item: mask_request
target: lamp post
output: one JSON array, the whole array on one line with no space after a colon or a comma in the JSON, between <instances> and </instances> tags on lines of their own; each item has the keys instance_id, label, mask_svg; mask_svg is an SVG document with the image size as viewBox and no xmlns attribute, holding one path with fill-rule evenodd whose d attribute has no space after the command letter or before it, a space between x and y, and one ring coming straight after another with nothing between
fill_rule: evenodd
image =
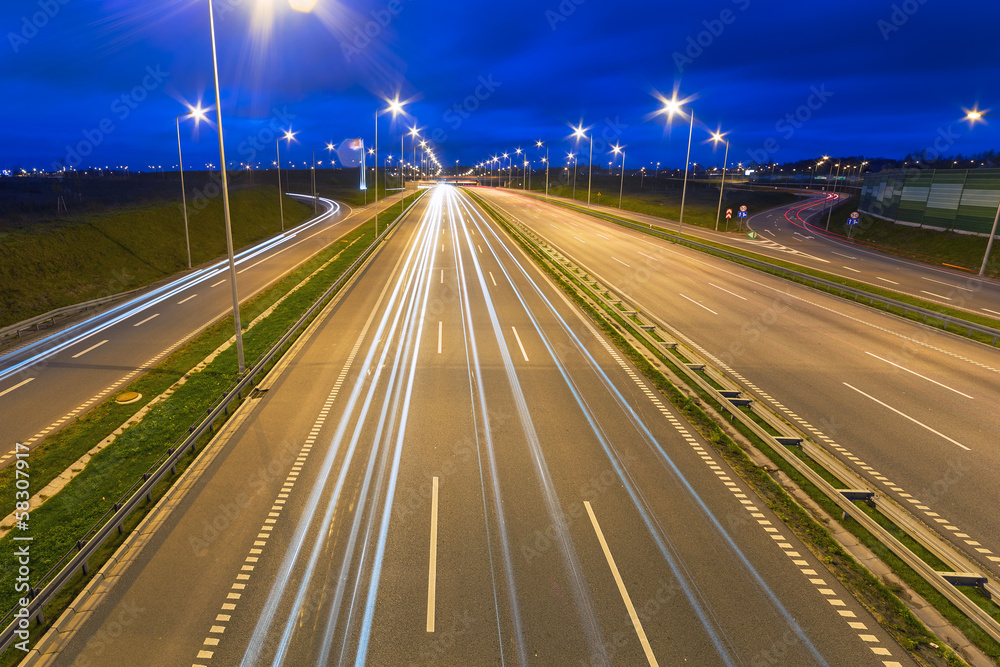
<instances>
[{"instance_id":1,"label":"lamp post","mask_svg":"<svg viewBox=\"0 0 1000 667\"><path fill-rule=\"evenodd\" d=\"M279 209L281 220L281 229L284 230L283 205L283 198L281 181L280 176L280 140L285 139L290 147L290 141L294 138L294 134L289 127L284 135L277 138L276 141L276 148L277 160L276 164L277 168L279 198Z\"/></svg>"},{"instance_id":2,"label":"lamp post","mask_svg":"<svg viewBox=\"0 0 1000 667\"><path fill-rule=\"evenodd\" d=\"M1000 204L998 204L997 212L988 238L987 245L982 264L978 275L984 276L986 271L987 266L994 239L1000 219ZM973 110L967 112L966 118L972 126L976 121L986 117L997 117L997 115L985 113L974 108Z\"/></svg>"},{"instance_id":3,"label":"lamp post","mask_svg":"<svg viewBox=\"0 0 1000 667\"><path fill-rule=\"evenodd\" d=\"M388 106L383 109L377 109L374 116L375 124L375 167L376 171L375 176L376 189L375 200L375 236L378 237L378 186L377 176L378 156L378 114L392 111L393 118L402 111L402 105L397 98L391 101L386 100Z\"/></svg>"},{"instance_id":4,"label":"lamp post","mask_svg":"<svg viewBox=\"0 0 1000 667\"><path fill-rule=\"evenodd\" d=\"M665 100L665 106L662 112L668 113L668 119L672 117L675 113L684 117L685 109L690 113L689 135L687 149L687 154L685 164L684 178L682 190L682 198L678 228L678 237L680 237L683 221L684 210L686 198L686 186L688 178L688 168L690 161L691 140L693 132L694 114L693 109L683 106L676 99L676 92L674 96L671 100Z\"/></svg>"},{"instance_id":5,"label":"lamp post","mask_svg":"<svg viewBox=\"0 0 1000 667\"><path fill-rule=\"evenodd\" d=\"M216 112L218 124L218 135L220 155L220 168L222 184L224 215L226 234L228 259L232 292L235 332L239 375L244 375L245 367L237 285L237 280L231 228L231 219L226 167L220 91L217 61L217 51L214 26L214 17L212 5L212 0L208 0L209 9L216 105Z\"/></svg>"},{"instance_id":6,"label":"lamp post","mask_svg":"<svg viewBox=\"0 0 1000 667\"><path fill-rule=\"evenodd\" d=\"M196 107L189 107L188 113L179 114L175 120L177 131L180 176L182 191L182 205L184 224L187 253L187 263L188 269L192 268L191 252L190 247L188 217L186 207L186 193L184 184L183 163L181 151L181 145L179 129L179 120L183 117L193 116L197 122L205 118L204 111L199 105Z\"/></svg>"},{"instance_id":7,"label":"lamp post","mask_svg":"<svg viewBox=\"0 0 1000 667\"><path fill-rule=\"evenodd\" d=\"M568 154L568 160L573 163L574 168L573 177L573 194L572 198L575 202L576 183L577 173L577 163L574 155L571 151Z\"/></svg>"},{"instance_id":8,"label":"lamp post","mask_svg":"<svg viewBox=\"0 0 1000 667\"><path fill-rule=\"evenodd\" d=\"M520 156L522 152L520 148L518 147L515 151L516 155ZM523 182L523 171L522 173L522 184ZM513 160L513 155L512 158ZM512 186L513 188L513 183Z\"/></svg>"},{"instance_id":9,"label":"lamp post","mask_svg":"<svg viewBox=\"0 0 1000 667\"><path fill-rule=\"evenodd\" d=\"M588 191L587 208L590 209L591 203L591 192L593 163L593 134L591 133L590 138L590 153L588 171ZM574 135L578 140L581 138L587 138L581 121L580 126L575 128L574 129Z\"/></svg>"},{"instance_id":10,"label":"lamp post","mask_svg":"<svg viewBox=\"0 0 1000 667\"><path fill-rule=\"evenodd\" d=\"M549 150L546 145L546 156L543 160L546 166L546 176L545 195L545 199L548 200L549 178ZM540 148L543 146L543 142L539 139L536 143L536 147Z\"/></svg>"},{"instance_id":11,"label":"lamp post","mask_svg":"<svg viewBox=\"0 0 1000 667\"><path fill-rule=\"evenodd\" d=\"M611 148L615 156L620 152L622 156L621 179L620 185L619 208L621 211L622 207L623 187L625 168L625 153L624 148L617 144Z\"/></svg>"},{"instance_id":12,"label":"lamp post","mask_svg":"<svg viewBox=\"0 0 1000 667\"><path fill-rule=\"evenodd\" d=\"M715 230L717 232L721 216L721 208L728 157L729 141L724 139L722 133L717 132L713 134L712 139L716 145L720 141L724 141L726 145L723 167L722 180L720 186L720 192Z\"/></svg>"},{"instance_id":13,"label":"lamp post","mask_svg":"<svg viewBox=\"0 0 1000 667\"><path fill-rule=\"evenodd\" d=\"M836 202L836 198L831 204L828 210L828 216L826 224L826 230L829 231L832 215L832 210ZM834 180L833 188L833 192L836 192L837 182L842 164L838 163L835 165L837 168L837 174ZM831 171L833 166L831 165Z\"/></svg>"}]
</instances>

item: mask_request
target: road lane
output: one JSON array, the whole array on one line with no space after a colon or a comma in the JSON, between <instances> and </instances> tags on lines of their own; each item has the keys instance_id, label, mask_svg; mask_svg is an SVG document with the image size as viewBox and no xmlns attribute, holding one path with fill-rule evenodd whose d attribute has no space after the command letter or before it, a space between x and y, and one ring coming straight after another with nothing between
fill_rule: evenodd
<instances>
[{"instance_id":1,"label":"road lane","mask_svg":"<svg viewBox=\"0 0 1000 667\"><path fill-rule=\"evenodd\" d=\"M912 664L901 649L706 444L541 273L462 194L443 186L421 203L356 283L319 322L242 423L235 425L227 446L73 638L62 657L87 656L95 665L140 659L146 664L651 664L650 655L660 663L751 664L777 655L794 664ZM214 540L202 539L193 558L191 540L260 469L274 469ZM95 655L85 640L103 635L129 600L145 610L140 623L125 627L111 654ZM428 630L432 519L437 518L433 633ZM587 507L601 520L599 540ZM433 329L442 322L441 354ZM617 578L609 567L607 553L613 554Z\"/></svg>"},{"instance_id":2,"label":"road lane","mask_svg":"<svg viewBox=\"0 0 1000 667\"><path fill-rule=\"evenodd\" d=\"M678 327L681 336L725 369L751 393L770 403L777 412L869 477L994 573L1000 572L1000 521L995 513L983 511L981 493L1000 493L1000 452L993 445L992 435L1000 430L1000 415L984 407L1000 401L1000 354L972 341L875 311L622 228L552 206L548 217L529 221L539 233L632 298L634 305ZM546 223L569 217L604 233L617 231L613 241L583 246ZM846 381L935 431L930 431L847 388ZM491 192L484 194L512 210L523 198ZM948 385L946 389L875 358L872 354ZM624 269L608 256L637 258L632 269ZM950 389L976 397L972 401ZM722 285L730 295L709 284ZM967 453L952 442L971 448Z\"/></svg>"},{"instance_id":3,"label":"road lane","mask_svg":"<svg viewBox=\"0 0 1000 667\"><path fill-rule=\"evenodd\" d=\"M946 267L909 260L846 242L808 224L825 225L826 204L832 200L826 194L802 192L804 200L768 211L752 212L747 222L750 228L769 235L751 239L739 234L726 233L690 226L684 228L684 234L731 246L737 251L743 250L808 267L881 288L891 285L894 291L980 315L993 316L1000 314L1000 280L981 278L973 274ZM592 210L608 215L620 215L640 223L675 231L676 223L663 218L592 204ZM548 216L542 213L549 205L536 196L526 197L513 191L498 191L522 201L519 205L527 216L548 223ZM929 295L923 293L928 277L944 282L950 287L943 294ZM847 267L839 259L847 258L857 262ZM572 203L571 199L550 197L554 200ZM734 190L732 196L738 197L738 191ZM481 188L485 192L493 192L488 188Z\"/></svg>"}]
</instances>

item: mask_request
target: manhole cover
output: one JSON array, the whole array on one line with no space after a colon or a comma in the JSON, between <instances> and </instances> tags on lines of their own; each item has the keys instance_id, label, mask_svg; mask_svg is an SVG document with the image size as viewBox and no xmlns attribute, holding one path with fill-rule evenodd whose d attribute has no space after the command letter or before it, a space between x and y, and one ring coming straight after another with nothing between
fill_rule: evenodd
<instances>
[{"instance_id":1,"label":"manhole cover","mask_svg":"<svg viewBox=\"0 0 1000 667\"><path fill-rule=\"evenodd\" d=\"M132 391L128 392L125 392L116 397L116 402L120 404L128 404L133 403L138 401L143 397L137 392Z\"/></svg>"}]
</instances>

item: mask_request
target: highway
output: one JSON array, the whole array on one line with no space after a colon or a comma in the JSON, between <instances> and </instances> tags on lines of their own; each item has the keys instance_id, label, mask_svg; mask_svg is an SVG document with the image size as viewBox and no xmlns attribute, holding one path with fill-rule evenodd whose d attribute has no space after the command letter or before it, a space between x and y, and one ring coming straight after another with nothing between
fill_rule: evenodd
<instances>
[{"instance_id":1,"label":"highway","mask_svg":"<svg viewBox=\"0 0 1000 667\"><path fill-rule=\"evenodd\" d=\"M118 391L214 321L233 312L228 260L223 259L184 273L175 278L153 286L125 302L0 356L0 421L3 425L0 442L0 468L11 462L15 442L33 447L50 434ZM238 291L242 303L368 218L368 209L353 210L332 200L320 199L324 211L315 218L236 253Z\"/></svg>"},{"instance_id":2,"label":"highway","mask_svg":"<svg viewBox=\"0 0 1000 667\"><path fill-rule=\"evenodd\" d=\"M897 666L914 664L869 614L686 422L460 190L440 185L422 199L356 281L319 318L262 387L266 390L232 421L164 501L169 513L155 511L135 548L98 577L93 596L78 600L51 657L29 664L148 665L430 665L848 664Z\"/></svg>"},{"instance_id":3,"label":"highway","mask_svg":"<svg viewBox=\"0 0 1000 667\"><path fill-rule=\"evenodd\" d=\"M477 190L512 213L584 267L630 296L635 307L678 329L678 334L743 386L746 391L837 456L979 562L989 572L1000 574L1000 516L981 500L1000 494L1000 414L994 408L1000 401L1000 353L996 349L872 309L557 206L509 193Z\"/></svg>"},{"instance_id":4,"label":"highway","mask_svg":"<svg viewBox=\"0 0 1000 667\"><path fill-rule=\"evenodd\" d=\"M834 195L812 193L799 202L763 211L751 211L746 224L758 233L757 239L749 239L745 235L719 232L684 224L683 234L731 246L737 251L751 252L785 262L789 262L855 281L990 318L1000 319L1000 282L944 266L937 266L890 255L846 242L824 232L826 210ZM609 215L619 215L646 224L650 224L675 232L678 223L653 216L626 211L622 212L615 207L592 205L594 211ZM729 227L735 228L739 197L733 193L736 202L723 205L735 209ZM555 200L573 203L570 199L551 197Z\"/></svg>"}]
</instances>

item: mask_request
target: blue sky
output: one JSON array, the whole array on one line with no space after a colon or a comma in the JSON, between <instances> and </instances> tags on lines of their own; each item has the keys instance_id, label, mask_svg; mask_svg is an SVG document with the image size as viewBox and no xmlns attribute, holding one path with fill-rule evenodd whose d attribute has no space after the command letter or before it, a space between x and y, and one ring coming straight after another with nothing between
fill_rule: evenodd
<instances>
[{"instance_id":1,"label":"blue sky","mask_svg":"<svg viewBox=\"0 0 1000 667\"><path fill-rule=\"evenodd\" d=\"M1000 145L1000 121L972 129L961 121L962 107L1000 107L996 73L1000 58L1000 5L991 2L843 0L837 3L736 0L649 2L582 0L509 0L502 2L403 0L318 0L309 14L293 10L288 0L214 0L227 160L269 165L274 158L273 129L290 125L298 134L286 156L300 163L329 142L359 136L373 143L373 112L387 95L409 100L405 121L380 118L380 152L398 154L400 131L415 123L436 143L443 164L475 164L490 155L522 147L537 161L536 139L548 143L554 164L576 147L568 125L583 122L596 136L594 162L609 161L608 143L626 144L630 167L655 162L682 168L687 138L686 121L653 115L660 105L655 93L688 95L696 116L692 161L718 165L723 155L704 142L710 129L721 128L732 142L730 161L792 161L824 154L898 157L935 146L945 153L973 153ZM214 103L207 0L5 0L0 9L0 82L2 86L0 167L48 168L57 163L174 167L177 163L175 118L187 102ZM219 162L215 129L187 121L181 125L186 167Z\"/></svg>"}]
</instances>

